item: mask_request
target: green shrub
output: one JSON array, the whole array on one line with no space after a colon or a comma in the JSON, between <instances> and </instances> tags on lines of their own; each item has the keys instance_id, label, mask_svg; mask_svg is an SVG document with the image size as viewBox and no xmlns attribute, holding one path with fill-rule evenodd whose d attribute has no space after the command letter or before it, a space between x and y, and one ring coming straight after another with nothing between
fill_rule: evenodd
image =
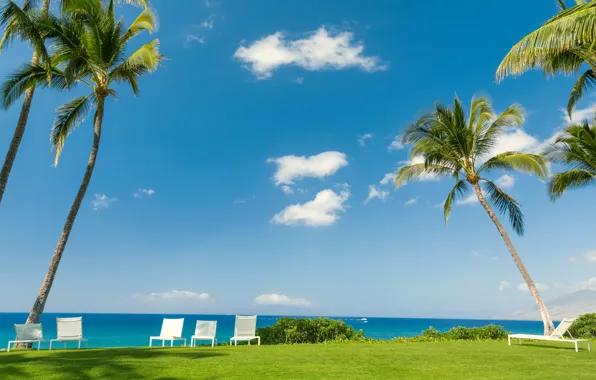
<instances>
[{"instance_id":1,"label":"green shrub","mask_svg":"<svg viewBox=\"0 0 596 380\"><path fill-rule=\"evenodd\" d=\"M596 339L596 314L585 314L576 319L568 331L576 338L591 339Z\"/></svg>"},{"instance_id":2,"label":"green shrub","mask_svg":"<svg viewBox=\"0 0 596 380\"><path fill-rule=\"evenodd\" d=\"M359 341L364 340L364 335L361 329L357 331L352 327L347 325L343 321L333 320L326 318L314 318L316 319L304 318L299 319L293 318L280 318L274 325L258 329L257 333L261 338L261 343L270 345L279 344L290 344L321 343L335 341Z\"/></svg>"},{"instance_id":3,"label":"green shrub","mask_svg":"<svg viewBox=\"0 0 596 380\"><path fill-rule=\"evenodd\" d=\"M443 333L432 327L426 330L422 331L422 336L423 338L439 340L499 340L507 338L508 333L502 326L492 325L488 325L486 326L469 328L461 326L453 328Z\"/></svg>"}]
</instances>

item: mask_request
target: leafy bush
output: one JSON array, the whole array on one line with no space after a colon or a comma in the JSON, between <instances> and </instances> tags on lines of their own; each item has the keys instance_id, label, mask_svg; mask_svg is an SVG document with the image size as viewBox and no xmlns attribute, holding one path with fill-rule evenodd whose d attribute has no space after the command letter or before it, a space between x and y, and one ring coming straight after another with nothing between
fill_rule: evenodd
<instances>
[{"instance_id":1,"label":"leafy bush","mask_svg":"<svg viewBox=\"0 0 596 380\"><path fill-rule=\"evenodd\" d=\"M591 339L596 339L596 314L585 314L576 319L568 331L576 338Z\"/></svg>"},{"instance_id":2,"label":"leafy bush","mask_svg":"<svg viewBox=\"0 0 596 380\"><path fill-rule=\"evenodd\" d=\"M293 318L280 318L274 325L258 329L257 333L261 338L261 343L270 345L279 344L294 344L334 342L341 341L360 341L364 340L364 335L361 329L357 331L352 327L347 325L343 321L333 320L326 318L314 318L316 319L304 318L299 319Z\"/></svg>"},{"instance_id":3,"label":"leafy bush","mask_svg":"<svg viewBox=\"0 0 596 380\"><path fill-rule=\"evenodd\" d=\"M486 326L469 328L461 326L453 328L443 333L431 327L429 329L422 331L422 338L429 338L439 340L499 340L507 338L508 333L502 326L492 325L488 325Z\"/></svg>"}]
</instances>

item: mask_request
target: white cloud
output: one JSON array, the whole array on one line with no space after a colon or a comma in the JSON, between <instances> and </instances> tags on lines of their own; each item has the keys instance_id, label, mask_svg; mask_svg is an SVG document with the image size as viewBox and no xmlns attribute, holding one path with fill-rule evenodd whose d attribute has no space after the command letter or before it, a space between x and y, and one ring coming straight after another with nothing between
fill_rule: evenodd
<instances>
[{"instance_id":1,"label":"white cloud","mask_svg":"<svg viewBox=\"0 0 596 380\"><path fill-rule=\"evenodd\" d=\"M400 136L396 136L389 146L388 149L389 151L398 150L402 150L405 146L402 142L402 137Z\"/></svg>"},{"instance_id":2,"label":"white cloud","mask_svg":"<svg viewBox=\"0 0 596 380\"><path fill-rule=\"evenodd\" d=\"M275 163L277 166L277 170L274 176L276 186L285 185L290 185L294 184L294 180L298 180L306 177L323 178L335 174L341 168L348 165L347 157L344 153L333 151L329 151L308 157L304 156L297 156L291 155L278 158L269 158L266 163Z\"/></svg>"},{"instance_id":3,"label":"white cloud","mask_svg":"<svg viewBox=\"0 0 596 380\"><path fill-rule=\"evenodd\" d=\"M577 258L573 257L570 257L566 260L569 262L576 262L578 261Z\"/></svg>"},{"instance_id":4,"label":"white cloud","mask_svg":"<svg viewBox=\"0 0 596 380\"><path fill-rule=\"evenodd\" d=\"M500 282L498 288L499 291L503 291L505 289L510 286L510 283L504 280L503 280L501 281Z\"/></svg>"},{"instance_id":5,"label":"white cloud","mask_svg":"<svg viewBox=\"0 0 596 380\"><path fill-rule=\"evenodd\" d=\"M455 201L456 205L473 205L479 202L475 193L474 193L462 199Z\"/></svg>"},{"instance_id":6,"label":"white cloud","mask_svg":"<svg viewBox=\"0 0 596 380\"><path fill-rule=\"evenodd\" d=\"M472 250L471 256L474 257L478 257L482 254L478 251L474 250L473 252Z\"/></svg>"},{"instance_id":7,"label":"white cloud","mask_svg":"<svg viewBox=\"0 0 596 380\"><path fill-rule=\"evenodd\" d=\"M582 123L587 120L591 124L594 119L594 115L596 111L596 103L595 103L586 108L579 108L575 110L572 114L572 118L569 118L566 108L561 108L562 116L562 120L565 126L569 126Z\"/></svg>"},{"instance_id":8,"label":"white cloud","mask_svg":"<svg viewBox=\"0 0 596 380\"><path fill-rule=\"evenodd\" d=\"M504 189L510 189L514 187L515 183L515 178L509 175L503 175L502 177L498 178L495 182L496 185Z\"/></svg>"},{"instance_id":9,"label":"white cloud","mask_svg":"<svg viewBox=\"0 0 596 380\"><path fill-rule=\"evenodd\" d=\"M369 133L363 135L358 138L358 143L363 147L367 146L366 145L366 141L373 138L373 135Z\"/></svg>"},{"instance_id":10,"label":"white cloud","mask_svg":"<svg viewBox=\"0 0 596 380\"><path fill-rule=\"evenodd\" d=\"M295 83L300 84L300 85L304 83L304 77L297 77L294 81Z\"/></svg>"},{"instance_id":11,"label":"white cloud","mask_svg":"<svg viewBox=\"0 0 596 380\"><path fill-rule=\"evenodd\" d=\"M311 302L306 299L302 298L294 298L281 294L263 294L255 297L255 303L259 305L278 305L298 307L311 307Z\"/></svg>"},{"instance_id":12,"label":"white cloud","mask_svg":"<svg viewBox=\"0 0 596 380\"><path fill-rule=\"evenodd\" d=\"M523 152L528 153L537 151L541 144L538 139L528 134L521 129L517 128L502 134L497 140L495 145L484 159L489 158L499 154L511 151Z\"/></svg>"},{"instance_id":13,"label":"white cloud","mask_svg":"<svg viewBox=\"0 0 596 380\"><path fill-rule=\"evenodd\" d=\"M394 182L396 177L396 173L395 172L391 172L386 174L385 175L381 181L380 180L380 185L387 185Z\"/></svg>"},{"instance_id":14,"label":"white cloud","mask_svg":"<svg viewBox=\"0 0 596 380\"><path fill-rule=\"evenodd\" d=\"M369 185L369 193L367 199L363 202L366 204L371 200L376 198L382 201L386 200L389 195L389 192L384 191L378 188L377 186L373 185Z\"/></svg>"},{"instance_id":15,"label":"white cloud","mask_svg":"<svg viewBox=\"0 0 596 380\"><path fill-rule=\"evenodd\" d=\"M379 57L363 56L364 44L361 42L353 42L353 33L347 32L334 33L323 26L314 32L306 33L304 38L291 41L286 40L283 32L277 32L254 42L247 46L240 46L233 56L245 63L247 68L259 79L269 78L276 69L285 65L293 65L301 67L307 70L316 70L332 69L339 70L353 67L357 67L367 72L372 72L387 69L387 65L380 63Z\"/></svg>"},{"instance_id":16,"label":"white cloud","mask_svg":"<svg viewBox=\"0 0 596 380\"><path fill-rule=\"evenodd\" d=\"M595 263L596 261L596 251L590 251L585 254L585 257L588 262Z\"/></svg>"},{"instance_id":17,"label":"white cloud","mask_svg":"<svg viewBox=\"0 0 596 380\"><path fill-rule=\"evenodd\" d=\"M409 160L400 162L400 164L407 166L411 165L422 164L425 162L424 156L418 155ZM440 177L436 174L427 172L416 178L419 181L436 181L440 179Z\"/></svg>"},{"instance_id":18,"label":"white cloud","mask_svg":"<svg viewBox=\"0 0 596 380\"><path fill-rule=\"evenodd\" d=\"M335 223L340 217L339 213L344 212L346 208L344 204L348 199L350 195L349 187L345 185L339 194L330 189L323 190L316 195L314 200L301 204L290 205L281 212L275 215L272 221L277 224L290 225L301 225L315 227L329 226Z\"/></svg>"},{"instance_id":19,"label":"white cloud","mask_svg":"<svg viewBox=\"0 0 596 380\"><path fill-rule=\"evenodd\" d=\"M419 200L419 197L415 197L408 200L404 203L404 206L411 206L417 204Z\"/></svg>"},{"instance_id":20,"label":"white cloud","mask_svg":"<svg viewBox=\"0 0 596 380\"><path fill-rule=\"evenodd\" d=\"M95 200L92 201L92 209L96 211L107 209L112 203L118 200L116 197L111 198L109 197L105 194L95 194Z\"/></svg>"},{"instance_id":21,"label":"white cloud","mask_svg":"<svg viewBox=\"0 0 596 380\"><path fill-rule=\"evenodd\" d=\"M197 34L192 33L188 33L186 36L184 46L188 48L189 47L194 43L204 44L207 42L206 41L205 37L196 35Z\"/></svg>"},{"instance_id":22,"label":"white cloud","mask_svg":"<svg viewBox=\"0 0 596 380\"><path fill-rule=\"evenodd\" d=\"M200 24L201 27L207 29L213 29L214 27L214 21L216 16L215 14L211 14L208 19L204 21Z\"/></svg>"},{"instance_id":23,"label":"white cloud","mask_svg":"<svg viewBox=\"0 0 596 380\"><path fill-rule=\"evenodd\" d=\"M151 189L146 189L142 188L144 189L140 189L133 195L135 198L150 197L156 194L155 190Z\"/></svg>"},{"instance_id":24,"label":"white cloud","mask_svg":"<svg viewBox=\"0 0 596 380\"><path fill-rule=\"evenodd\" d=\"M283 185L282 187L282 191L287 195L290 195L294 193L294 191L291 187L287 185Z\"/></svg>"},{"instance_id":25,"label":"white cloud","mask_svg":"<svg viewBox=\"0 0 596 380\"><path fill-rule=\"evenodd\" d=\"M445 201L443 201L441 202L434 205L433 204L433 208L439 209L443 209L445 204Z\"/></svg>"},{"instance_id":26,"label":"white cloud","mask_svg":"<svg viewBox=\"0 0 596 380\"><path fill-rule=\"evenodd\" d=\"M147 294L135 295L135 298L140 298L140 299L161 301L166 300L178 300L201 301L206 301L210 299L210 295L207 293L200 293L189 291L185 291L173 290L168 292L161 292L151 293Z\"/></svg>"},{"instance_id":27,"label":"white cloud","mask_svg":"<svg viewBox=\"0 0 596 380\"><path fill-rule=\"evenodd\" d=\"M545 291L549 289L550 288L548 285L536 282L534 284L539 291ZM521 291L525 292L529 292L529 289L526 283L520 283L518 286L518 290Z\"/></svg>"}]
</instances>

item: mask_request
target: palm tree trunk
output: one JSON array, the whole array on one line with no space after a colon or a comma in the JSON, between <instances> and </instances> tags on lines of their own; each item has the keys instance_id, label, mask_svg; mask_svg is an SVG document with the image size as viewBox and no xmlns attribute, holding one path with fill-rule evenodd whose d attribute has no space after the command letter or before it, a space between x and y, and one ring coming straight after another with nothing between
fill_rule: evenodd
<instances>
[{"instance_id":1,"label":"palm tree trunk","mask_svg":"<svg viewBox=\"0 0 596 380\"><path fill-rule=\"evenodd\" d=\"M66 220L61 236L57 245L52 259L36 300L26 322L27 323L38 323L42 314L54 280L57 270L78 212L85 195L93 173L99 147L104 109L104 104L105 98L97 98L97 108L94 120L94 136L93 143L88 162L87 168L80 187Z\"/></svg>"},{"instance_id":2,"label":"palm tree trunk","mask_svg":"<svg viewBox=\"0 0 596 380\"><path fill-rule=\"evenodd\" d=\"M474 187L477 196L480 202L487 212L503 239L512 257L528 287L533 298L537 304L544 324L544 335L550 335L554 330L554 326L547 309L540 295L538 290L529 274L516 251L508 235L482 193L481 188L477 182Z\"/></svg>"},{"instance_id":3,"label":"palm tree trunk","mask_svg":"<svg viewBox=\"0 0 596 380\"><path fill-rule=\"evenodd\" d=\"M24 100L18 120L4 163L0 172L0 203L1 203L3 196L12 168L14 162L27 124L35 89L34 87L27 90L24 97ZM42 13L47 14L51 0L44 0L42 6ZM39 63L39 55L35 51L31 62L35 65Z\"/></svg>"}]
</instances>

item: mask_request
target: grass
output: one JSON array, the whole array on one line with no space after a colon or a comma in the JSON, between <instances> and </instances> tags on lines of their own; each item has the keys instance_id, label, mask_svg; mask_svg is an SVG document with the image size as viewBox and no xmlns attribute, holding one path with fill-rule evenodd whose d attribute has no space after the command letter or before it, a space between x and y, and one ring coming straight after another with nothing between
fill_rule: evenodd
<instances>
[{"instance_id":1,"label":"grass","mask_svg":"<svg viewBox=\"0 0 596 380\"><path fill-rule=\"evenodd\" d=\"M219 379L500 379L594 379L596 375L596 353L583 350L576 354L571 345L553 345L537 343L508 346L506 342L439 342L433 343L379 344L343 344L276 346L251 346L204 348L148 348L73 350L65 351L18 351L0 354L0 379L159 379L163 380L186 379L214 380Z\"/></svg>"}]
</instances>

